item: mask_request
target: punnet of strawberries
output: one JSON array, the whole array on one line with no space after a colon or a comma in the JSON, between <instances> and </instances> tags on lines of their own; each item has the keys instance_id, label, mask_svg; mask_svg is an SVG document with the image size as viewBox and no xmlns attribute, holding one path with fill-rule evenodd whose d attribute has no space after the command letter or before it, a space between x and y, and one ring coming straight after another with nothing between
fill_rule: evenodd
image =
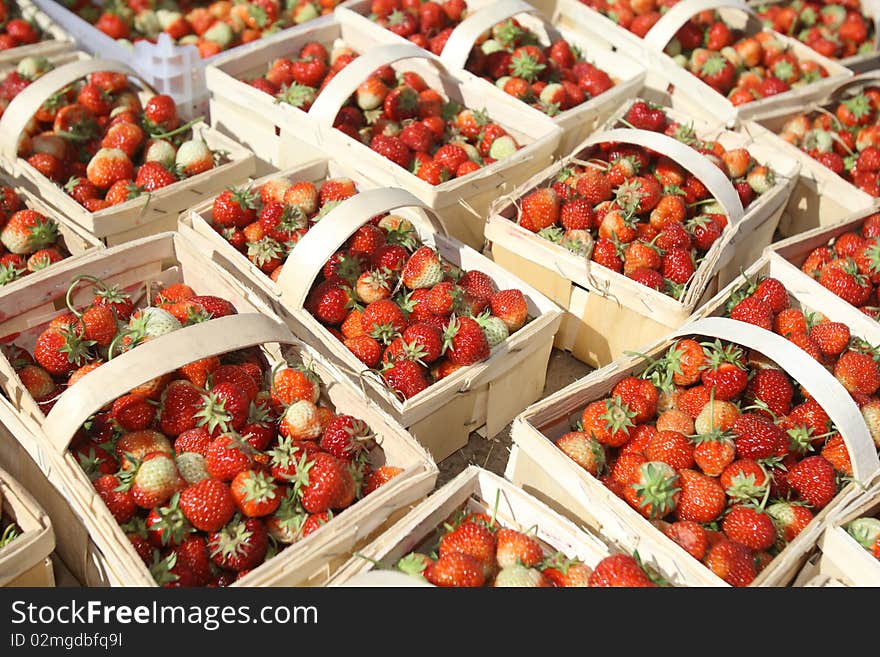
<instances>
[{"instance_id":1,"label":"punnet of strawberries","mask_svg":"<svg viewBox=\"0 0 880 657\"><path fill-rule=\"evenodd\" d=\"M593 262L677 299L681 298L705 255L725 231L728 221L727 215L698 178L670 159L645 148L628 144L602 143L561 170L555 179L523 196L519 204L517 219L519 225L580 255L588 255ZM675 121L660 107L638 100L631 105L616 127L626 126L663 133L691 146L707 157L728 176L745 208L775 185L775 176L772 170L758 163L745 148L726 150L719 142L699 139L692 127Z\"/></svg>"},{"instance_id":2,"label":"punnet of strawberries","mask_svg":"<svg viewBox=\"0 0 880 657\"><path fill-rule=\"evenodd\" d=\"M17 3L9 0L0 0L0 50L7 50L21 46L34 44L53 37L43 32L34 21L26 19L22 14Z\"/></svg>"},{"instance_id":3,"label":"punnet of strawberries","mask_svg":"<svg viewBox=\"0 0 880 657\"><path fill-rule=\"evenodd\" d=\"M173 100L169 95L156 94L143 103L125 74L102 70L61 89L48 99L33 116L19 143L19 154L38 172L60 187L89 212L96 212L142 196L149 202L148 195L177 182L211 170L226 157L224 153L211 150L203 139L193 133L192 127L199 119L182 124ZM24 88L52 66L45 60L38 60L34 75L21 75L18 71L11 73L3 83L4 90L16 84Z\"/></svg>"},{"instance_id":4,"label":"punnet of strawberries","mask_svg":"<svg viewBox=\"0 0 880 657\"><path fill-rule=\"evenodd\" d=\"M678 65L687 70L737 106L782 93L805 85L827 76L827 71L816 61L800 58L771 31L760 31L752 36L730 26L715 12L710 10L698 13L681 27L665 49L665 53L673 58ZM603 0L580 0L585 4L606 16L640 37L644 37L670 7L679 0L624 0L614 3Z\"/></svg>"},{"instance_id":5,"label":"punnet of strawberries","mask_svg":"<svg viewBox=\"0 0 880 657\"><path fill-rule=\"evenodd\" d=\"M853 520L846 525L846 530L850 536L866 550L870 552L876 559L880 560L880 518L876 517L866 516Z\"/></svg>"},{"instance_id":6,"label":"punnet of strawberries","mask_svg":"<svg viewBox=\"0 0 880 657\"><path fill-rule=\"evenodd\" d=\"M873 18L867 15L859 0L825 0L819 1L795 0L791 2L773 2L757 7L757 12L768 27L780 33L794 37L822 55L836 60L876 52L876 38Z\"/></svg>"},{"instance_id":7,"label":"punnet of strawberries","mask_svg":"<svg viewBox=\"0 0 880 657\"><path fill-rule=\"evenodd\" d=\"M608 74L587 61L579 48L562 37L543 47L538 35L515 19L509 19L499 23L479 38L471 51L466 66L467 70L490 81L507 93L552 116L583 103L613 87L615 83ZM463 0L448 0L444 2L403 2L399 0L377 0L371 4L370 18L389 30L438 55L442 52L453 30L467 15L467 6Z\"/></svg>"},{"instance_id":8,"label":"punnet of strawberries","mask_svg":"<svg viewBox=\"0 0 880 657\"><path fill-rule=\"evenodd\" d=\"M216 197L212 206L211 226L273 281L277 279L288 256L307 230L339 204L357 193L357 188L353 180L343 177L329 178L317 184L307 180L293 181L279 176L267 181L257 189L249 187L231 187Z\"/></svg>"},{"instance_id":9,"label":"punnet of strawberries","mask_svg":"<svg viewBox=\"0 0 880 657\"><path fill-rule=\"evenodd\" d=\"M677 340L663 356L650 360L641 375L622 378L608 396L588 404L577 421L575 429L557 439L556 446L645 517L651 519L662 532L731 586L745 586L832 501L851 470L848 453L825 410L793 379L764 355L729 342L702 340L697 337Z\"/></svg>"},{"instance_id":10,"label":"punnet of strawberries","mask_svg":"<svg viewBox=\"0 0 880 657\"><path fill-rule=\"evenodd\" d=\"M823 364L850 394L859 407L876 446L880 449L880 360L880 353L864 340L852 334L847 323L833 321L822 314L804 307L788 294L783 284L777 278L761 277L757 280L748 279L732 294L726 308L729 317L772 331L794 343L817 361ZM833 464L837 471L847 476L853 473L841 438L834 434L822 437L826 432L818 430L823 427L815 425L812 433L796 436L789 434L797 443L797 449L818 451Z\"/></svg>"},{"instance_id":11,"label":"punnet of strawberries","mask_svg":"<svg viewBox=\"0 0 880 657\"><path fill-rule=\"evenodd\" d=\"M609 587L652 587L663 582L630 555L618 554L604 558L592 569L580 560L567 558L563 553L556 551L535 536L536 526L525 531L501 524L493 514L461 509L424 541L417 549L398 560L394 569L439 587Z\"/></svg>"},{"instance_id":12,"label":"punnet of strawberries","mask_svg":"<svg viewBox=\"0 0 880 657\"><path fill-rule=\"evenodd\" d=\"M460 178L513 154L520 146L515 138L483 110L467 109L429 86L418 72L408 70L398 72L386 64L369 76L340 110L333 123L336 128L432 185L438 185L453 178ZM296 60L281 58L270 63L267 73L262 77L250 80L249 84L276 97L276 102L283 102L306 111L335 74L355 58L357 53L343 44L329 51L317 41L303 45Z\"/></svg>"},{"instance_id":13,"label":"punnet of strawberries","mask_svg":"<svg viewBox=\"0 0 880 657\"><path fill-rule=\"evenodd\" d=\"M796 115L784 124L779 134L781 138L796 146L836 174L871 196L880 197L880 87L870 85L856 95L839 102L834 106Z\"/></svg>"},{"instance_id":14,"label":"punnet of strawberries","mask_svg":"<svg viewBox=\"0 0 880 657\"><path fill-rule=\"evenodd\" d=\"M340 250L326 263L307 297L305 308L354 354L365 367L378 372L388 387L404 399L411 398L459 369L489 359L491 350L530 321L527 299L519 289L499 290L491 277L479 270L464 271L441 257L437 250L420 242L412 224L399 215L384 215L375 218L357 230Z\"/></svg>"},{"instance_id":15,"label":"punnet of strawberries","mask_svg":"<svg viewBox=\"0 0 880 657\"><path fill-rule=\"evenodd\" d=\"M0 287L35 272L40 271L69 256L55 220L28 207L24 199L10 185L0 184Z\"/></svg>"},{"instance_id":16,"label":"punnet of strawberries","mask_svg":"<svg viewBox=\"0 0 880 657\"><path fill-rule=\"evenodd\" d=\"M172 2L153 0L116 0L97 5L88 0L66 0L64 5L111 38L128 42L146 41L155 42L161 33L168 34L175 44L196 46L202 59L211 57L231 48L274 34L283 29L302 24L331 13L340 0L238 0L234 2L223 0L188 0Z\"/></svg>"},{"instance_id":17,"label":"punnet of strawberries","mask_svg":"<svg viewBox=\"0 0 880 657\"><path fill-rule=\"evenodd\" d=\"M272 366L258 347L199 359L129 391L93 416L76 434L69 449L91 479L93 486L158 583L167 586L227 586L290 545L303 539L351 505L403 471L390 463L372 467L377 451L376 438L365 422L351 415L339 414L323 400L320 379L308 366ZM221 297L198 295L187 284L175 283L158 290L148 305L137 307L127 292L90 278L96 294L88 307L58 315L38 337L32 354L12 343L3 347L24 386L47 413L59 395L108 358L193 323L236 313L231 303Z\"/></svg>"},{"instance_id":18,"label":"punnet of strawberries","mask_svg":"<svg viewBox=\"0 0 880 657\"><path fill-rule=\"evenodd\" d=\"M880 213L875 213L865 218L860 228L855 230L849 230L830 240L827 245L818 247L812 250L801 265L801 270L816 280L825 288L874 319L880 321L880 303L877 290L880 283Z\"/></svg>"}]
</instances>

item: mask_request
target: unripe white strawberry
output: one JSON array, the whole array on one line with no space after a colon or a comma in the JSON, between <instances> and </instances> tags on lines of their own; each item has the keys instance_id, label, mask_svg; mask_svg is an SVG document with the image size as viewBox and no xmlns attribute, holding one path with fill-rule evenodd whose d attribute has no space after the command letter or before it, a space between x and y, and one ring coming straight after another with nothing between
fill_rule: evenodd
<instances>
[{"instance_id":1,"label":"unripe white strawberry","mask_svg":"<svg viewBox=\"0 0 880 657\"><path fill-rule=\"evenodd\" d=\"M166 310L152 306L141 309L137 314L130 322L130 327L139 317L143 324L145 335L153 338L161 336L181 328L182 326L179 320Z\"/></svg>"},{"instance_id":2,"label":"unripe white strawberry","mask_svg":"<svg viewBox=\"0 0 880 657\"><path fill-rule=\"evenodd\" d=\"M144 153L144 162L156 161L170 170L174 165L176 160L177 150L171 143L163 139L155 139L149 141Z\"/></svg>"},{"instance_id":3,"label":"unripe white strawberry","mask_svg":"<svg viewBox=\"0 0 880 657\"><path fill-rule=\"evenodd\" d=\"M172 496L182 488L184 483L178 471L174 458L169 454L162 452L154 452L147 455L139 465L132 482L131 491L136 504L142 508L151 509L165 504Z\"/></svg>"},{"instance_id":4,"label":"unripe white strawberry","mask_svg":"<svg viewBox=\"0 0 880 657\"><path fill-rule=\"evenodd\" d=\"M527 568L518 564L501 569L496 576L494 583L494 587L517 587L524 588L543 587L548 585L543 574L538 570L534 568Z\"/></svg>"},{"instance_id":5,"label":"unripe white strawberry","mask_svg":"<svg viewBox=\"0 0 880 657\"><path fill-rule=\"evenodd\" d=\"M34 80L46 72L52 69L53 65L44 57L26 57L19 62L16 68L18 75L23 78Z\"/></svg>"},{"instance_id":6,"label":"unripe white strawberry","mask_svg":"<svg viewBox=\"0 0 880 657\"><path fill-rule=\"evenodd\" d=\"M509 335L509 331L507 326L500 318L490 315L481 315L475 319L480 326L489 344L490 349L503 342Z\"/></svg>"},{"instance_id":7,"label":"unripe white strawberry","mask_svg":"<svg viewBox=\"0 0 880 657\"><path fill-rule=\"evenodd\" d=\"M322 432L319 412L316 404L302 400L294 403L288 407L282 419L280 429L283 434L295 440L313 440L318 438Z\"/></svg>"},{"instance_id":8,"label":"unripe white strawberry","mask_svg":"<svg viewBox=\"0 0 880 657\"><path fill-rule=\"evenodd\" d=\"M177 456L176 463L180 474L187 483L187 484L192 485L210 477L207 471L205 459L203 455L193 452L185 452Z\"/></svg>"},{"instance_id":9,"label":"unripe white strawberry","mask_svg":"<svg viewBox=\"0 0 880 657\"><path fill-rule=\"evenodd\" d=\"M205 142L199 139L192 139L181 144L177 152L175 160L175 164L182 172L185 176L193 176L213 168L213 155Z\"/></svg>"}]
</instances>

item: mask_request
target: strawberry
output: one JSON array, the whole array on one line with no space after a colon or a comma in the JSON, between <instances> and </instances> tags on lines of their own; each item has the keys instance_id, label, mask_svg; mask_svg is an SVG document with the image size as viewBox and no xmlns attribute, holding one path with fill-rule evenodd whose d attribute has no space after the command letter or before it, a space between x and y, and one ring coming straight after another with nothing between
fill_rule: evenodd
<instances>
[{"instance_id":1,"label":"strawberry","mask_svg":"<svg viewBox=\"0 0 880 657\"><path fill-rule=\"evenodd\" d=\"M259 518L248 518L246 519L235 519L219 531L210 533L208 537L208 548L213 562L222 568L234 571L242 571L251 569L259 565L265 558L268 548L268 534L265 526Z\"/></svg>"},{"instance_id":2,"label":"strawberry","mask_svg":"<svg viewBox=\"0 0 880 657\"><path fill-rule=\"evenodd\" d=\"M137 505L130 490L116 474L105 474L94 480L93 485L101 499L105 504L115 520L120 524L128 522L135 514L137 510Z\"/></svg>"},{"instance_id":3,"label":"strawberry","mask_svg":"<svg viewBox=\"0 0 880 657\"><path fill-rule=\"evenodd\" d=\"M582 416L582 425L585 431L602 444L611 447L619 447L625 444L631 437L632 431L635 425L633 421L635 414L619 397L615 397L591 403L585 409Z\"/></svg>"},{"instance_id":4,"label":"strawberry","mask_svg":"<svg viewBox=\"0 0 880 657\"><path fill-rule=\"evenodd\" d=\"M252 462L252 449L246 440L233 434L221 434L208 445L205 455L205 465L210 476L224 482L232 481L238 473L250 469Z\"/></svg>"},{"instance_id":5,"label":"strawberry","mask_svg":"<svg viewBox=\"0 0 880 657\"><path fill-rule=\"evenodd\" d=\"M527 320L528 316L528 308L525 298L520 290L511 289L499 291L491 296L490 301L491 310L493 315L500 318L507 326L510 333L513 333L521 328Z\"/></svg>"},{"instance_id":6,"label":"strawberry","mask_svg":"<svg viewBox=\"0 0 880 657\"><path fill-rule=\"evenodd\" d=\"M561 436L556 442L556 446L565 453L580 466L596 477L605 467L606 457L604 448L596 439L584 432L569 432Z\"/></svg>"},{"instance_id":7,"label":"strawberry","mask_svg":"<svg viewBox=\"0 0 880 657\"><path fill-rule=\"evenodd\" d=\"M737 454L741 458L758 460L768 458L775 455L786 446L785 438L781 429L771 421L759 415L752 413L743 413L736 421L732 427Z\"/></svg>"},{"instance_id":8,"label":"strawberry","mask_svg":"<svg viewBox=\"0 0 880 657\"><path fill-rule=\"evenodd\" d=\"M797 504L782 501L771 504L767 509L767 513L771 518L776 528L779 538L788 543L792 541L813 520L813 514L807 507Z\"/></svg>"},{"instance_id":9,"label":"strawberry","mask_svg":"<svg viewBox=\"0 0 880 657\"><path fill-rule=\"evenodd\" d=\"M321 449L331 454L342 461L351 461L374 444L373 440L374 436L367 425L362 421L349 415L339 415L333 419L324 431L320 441Z\"/></svg>"},{"instance_id":10,"label":"strawberry","mask_svg":"<svg viewBox=\"0 0 880 657\"><path fill-rule=\"evenodd\" d=\"M440 557L425 569L424 576L433 585L443 587L481 587L485 582L485 577L482 565L476 558L468 554L458 552L454 552Z\"/></svg>"},{"instance_id":11,"label":"strawberry","mask_svg":"<svg viewBox=\"0 0 880 657\"><path fill-rule=\"evenodd\" d=\"M669 524L664 530L664 534L680 546L693 557L698 560L702 561L709 547L708 539L704 528L698 523L688 520L681 520Z\"/></svg>"},{"instance_id":12,"label":"strawberry","mask_svg":"<svg viewBox=\"0 0 880 657\"><path fill-rule=\"evenodd\" d=\"M767 369L760 369L755 372L748 384L745 395L748 400L765 405L774 416L781 416L790 412L792 399L794 395L794 389L787 375L779 369L769 368Z\"/></svg>"},{"instance_id":13,"label":"strawberry","mask_svg":"<svg viewBox=\"0 0 880 657\"><path fill-rule=\"evenodd\" d=\"M88 180L96 187L100 189L107 189L117 180L134 179L134 169L131 161L125 152L117 148L102 148L90 160L87 167Z\"/></svg>"},{"instance_id":14,"label":"strawberry","mask_svg":"<svg viewBox=\"0 0 880 657\"><path fill-rule=\"evenodd\" d=\"M246 517L258 517L267 516L275 512L280 504L282 498L281 493L271 476L262 472L257 472L250 469L237 473L230 486L231 494L239 511Z\"/></svg>"},{"instance_id":15,"label":"strawberry","mask_svg":"<svg viewBox=\"0 0 880 657\"><path fill-rule=\"evenodd\" d=\"M704 561L705 565L719 577L732 586L740 587L748 585L755 579L756 571L751 552L743 545L731 540L723 539L709 548Z\"/></svg>"},{"instance_id":16,"label":"strawberry","mask_svg":"<svg viewBox=\"0 0 880 657\"><path fill-rule=\"evenodd\" d=\"M180 508L187 520L198 530L208 532L217 532L231 520L235 512L235 501L229 488L226 484L218 480L208 478L188 487L180 494L179 502Z\"/></svg>"},{"instance_id":17,"label":"strawberry","mask_svg":"<svg viewBox=\"0 0 880 657\"><path fill-rule=\"evenodd\" d=\"M500 528L496 534L496 558L498 566L503 569L519 564L529 568L537 566L543 561L544 555L541 546L531 537L518 531L506 528Z\"/></svg>"},{"instance_id":18,"label":"strawberry","mask_svg":"<svg viewBox=\"0 0 880 657\"><path fill-rule=\"evenodd\" d=\"M429 247L423 246L417 249L410 257L403 269L401 277L405 286L411 290L432 287L443 280L443 271L439 257L435 251Z\"/></svg>"},{"instance_id":19,"label":"strawberry","mask_svg":"<svg viewBox=\"0 0 880 657\"><path fill-rule=\"evenodd\" d=\"M214 199L212 207L212 220L215 225L226 227L232 226L242 228L252 222L256 215L256 194L248 188L232 188L224 191Z\"/></svg>"},{"instance_id":20,"label":"strawberry","mask_svg":"<svg viewBox=\"0 0 880 657\"><path fill-rule=\"evenodd\" d=\"M787 482L796 493L801 500L809 504L815 508L820 509L827 505L833 499L837 492L834 468L823 456L810 456L800 461L791 468L788 473Z\"/></svg>"},{"instance_id":21,"label":"strawberry","mask_svg":"<svg viewBox=\"0 0 880 657\"><path fill-rule=\"evenodd\" d=\"M350 472L346 465L328 453L319 452L301 466L297 468L296 481L301 487L301 502L306 511L310 513L321 513L330 509L339 509L350 505L354 497L354 481Z\"/></svg>"},{"instance_id":22,"label":"strawberry","mask_svg":"<svg viewBox=\"0 0 880 657\"><path fill-rule=\"evenodd\" d=\"M774 316L771 307L757 296L749 296L738 303L730 312L730 318L752 324L769 331L773 329L773 324Z\"/></svg>"},{"instance_id":23,"label":"strawberry","mask_svg":"<svg viewBox=\"0 0 880 657\"><path fill-rule=\"evenodd\" d=\"M522 207L518 223L529 231L536 232L558 223L559 217L560 205L558 196L553 188L539 188L522 198Z\"/></svg>"},{"instance_id":24,"label":"strawberry","mask_svg":"<svg viewBox=\"0 0 880 657\"><path fill-rule=\"evenodd\" d=\"M867 395L872 395L880 386L880 373L876 364L870 355L852 350L848 350L841 355L834 366L834 376L849 392Z\"/></svg>"},{"instance_id":25,"label":"strawberry","mask_svg":"<svg viewBox=\"0 0 880 657\"><path fill-rule=\"evenodd\" d=\"M744 505L736 505L729 510L722 523L722 529L728 538L744 545L748 548L755 551L766 550L774 545L777 537L774 523L770 515L761 510Z\"/></svg>"},{"instance_id":26,"label":"strawberry","mask_svg":"<svg viewBox=\"0 0 880 657\"><path fill-rule=\"evenodd\" d=\"M128 394L116 399L113 403L110 414L115 421L124 431L136 431L149 428L155 418L156 408L140 395Z\"/></svg>"},{"instance_id":27,"label":"strawberry","mask_svg":"<svg viewBox=\"0 0 880 657\"><path fill-rule=\"evenodd\" d=\"M146 455L137 467L131 485L131 492L133 500L139 507L149 509L161 506L182 488L183 481L177 469L174 458L165 452L154 452Z\"/></svg>"},{"instance_id":28,"label":"strawberry","mask_svg":"<svg viewBox=\"0 0 880 657\"><path fill-rule=\"evenodd\" d=\"M383 371L382 375L388 386L402 395L405 400L411 398L428 387L425 368L414 361L406 359L401 359L393 362L388 368Z\"/></svg>"},{"instance_id":29,"label":"strawberry","mask_svg":"<svg viewBox=\"0 0 880 657\"><path fill-rule=\"evenodd\" d=\"M677 520L690 520L698 522L711 522L720 516L726 505L726 496L723 488L715 479L693 470L685 469L678 472L680 490L679 499L675 512Z\"/></svg>"},{"instance_id":30,"label":"strawberry","mask_svg":"<svg viewBox=\"0 0 880 657\"><path fill-rule=\"evenodd\" d=\"M662 517L674 511L679 503L680 497L679 478L672 466L662 461L646 461L640 464L628 483L628 487L624 491L624 498L637 510L645 516L652 519Z\"/></svg>"},{"instance_id":31,"label":"strawberry","mask_svg":"<svg viewBox=\"0 0 880 657\"><path fill-rule=\"evenodd\" d=\"M633 557L623 554L616 554L604 558L598 562L589 578L589 587L652 587L656 586L647 575L640 565Z\"/></svg>"},{"instance_id":32,"label":"strawberry","mask_svg":"<svg viewBox=\"0 0 880 657\"><path fill-rule=\"evenodd\" d=\"M54 221L30 209L24 209L16 212L10 216L0 232L0 242L11 254L31 254L52 244L58 239L58 226Z\"/></svg>"},{"instance_id":33,"label":"strawberry","mask_svg":"<svg viewBox=\"0 0 880 657\"><path fill-rule=\"evenodd\" d=\"M668 464L676 470L693 467L694 463L694 448L690 441L681 433L674 431L658 431L648 442L643 453L649 461L660 461Z\"/></svg>"}]
</instances>

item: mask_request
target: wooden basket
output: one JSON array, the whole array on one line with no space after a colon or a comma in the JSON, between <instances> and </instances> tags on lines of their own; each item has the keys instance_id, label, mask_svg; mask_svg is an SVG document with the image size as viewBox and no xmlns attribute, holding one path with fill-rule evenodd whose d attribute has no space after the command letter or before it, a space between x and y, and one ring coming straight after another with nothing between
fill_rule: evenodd
<instances>
[{"instance_id":1,"label":"wooden basket","mask_svg":"<svg viewBox=\"0 0 880 657\"><path fill-rule=\"evenodd\" d=\"M0 548L0 587L54 587L55 583L50 555L55 548L55 538L49 518L36 501L22 486L4 470L0 469L0 510L5 518L15 521L20 534L4 547Z\"/></svg>"},{"instance_id":2,"label":"wooden basket","mask_svg":"<svg viewBox=\"0 0 880 657\"><path fill-rule=\"evenodd\" d=\"M276 312L285 319L297 335L309 335L309 341L353 380L363 387L370 398L416 436L437 461L442 460L466 444L470 432L484 428L486 437L494 437L524 408L541 397L554 336L561 320L561 313L551 301L507 271L445 233L442 221L435 212L408 192L398 189L374 189L362 191L333 209L300 240L289 256L276 283L254 270L250 262L240 254L231 254L227 243L209 226L210 216L199 218L194 211L190 220L199 232L210 237L215 249L214 258L229 266L266 298ZM499 289L519 288L525 296L532 321L493 349L488 360L459 370L406 401L401 401L376 374L371 372L335 337L302 306L325 261L361 226L377 215L392 211L412 221L422 242L437 249L441 257L464 270L477 269L487 274ZM306 179L323 175L324 163L304 168L297 178ZM210 210L205 203L201 212Z\"/></svg>"},{"instance_id":3,"label":"wooden basket","mask_svg":"<svg viewBox=\"0 0 880 657\"><path fill-rule=\"evenodd\" d=\"M877 69L880 65L880 11L875 3L862 1L860 10L864 17L874 24L875 35L872 52L864 54L859 54L834 60L858 74ZM772 4L787 4L787 0L748 0L748 4L755 8Z\"/></svg>"},{"instance_id":4,"label":"wooden basket","mask_svg":"<svg viewBox=\"0 0 880 657\"><path fill-rule=\"evenodd\" d=\"M17 195L22 198L24 207L34 210L44 216L51 219L57 224L60 241L72 258L103 247L102 243L64 215L56 210L51 208L44 203L32 192L0 172L0 185L8 185L12 187ZM0 286L0 299L10 290L27 284L45 275L54 265L30 274L4 286Z\"/></svg>"},{"instance_id":5,"label":"wooden basket","mask_svg":"<svg viewBox=\"0 0 880 657\"><path fill-rule=\"evenodd\" d=\"M786 283L808 292L820 304L820 308L848 325L855 334L876 333L879 323L830 291L800 269L810 252L818 247L826 245L829 240L851 230L857 231L865 217L872 214L872 210L855 213L841 222L827 227L820 227L776 243L769 246L765 253L775 276L780 275L786 276ZM870 340L871 344L880 344L880 333L877 338Z\"/></svg>"},{"instance_id":6,"label":"wooden basket","mask_svg":"<svg viewBox=\"0 0 880 657\"><path fill-rule=\"evenodd\" d=\"M266 160L277 166L289 167L316 156L315 150L301 147L301 141L310 144L322 154L330 153L339 160L354 162L361 173L381 186L405 188L433 208L441 211L448 230L466 244L478 249L483 241L483 222L489 205L499 193L510 189L550 162L562 133L548 116L536 114L523 104L497 89L488 90L474 78L465 79L447 70L439 59L410 43L379 46L367 35L340 24L321 27L286 41L262 45L241 56L223 60L208 69L208 82L214 96L212 103L215 125L233 134L240 134ZM471 174L434 186L391 162L362 143L333 128L333 122L340 108L362 82L378 67L386 64L420 74L429 85L469 108L486 108L490 117L504 127L522 146L514 156L494 163ZM304 43L312 40L335 39L334 33L361 55L340 71L323 90L307 113L281 102L241 81L238 77L262 72L270 61L279 56L295 56Z\"/></svg>"},{"instance_id":7,"label":"wooden basket","mask_svg":"<svg viewBox=\"0 0 880 657\"><path fill-rule=\"evenodd\" d=\"M569 559L576 559L593 568L600 560L609 555L609 548L594 535L580 528L513 484L494 474L476 466L469 466L453 479L409 512L392 527L347 562L328 584L332 586L353 584L352 579L365 573L393 569L397 561L408 553L416 550L435 535L435 530L449 520L452 515L464 507L468 512L493 513L497 502L496 517L500 525L524 531L536 528L535 539L562 553Z\"/></svg>"},{"instance_id":8,"label":"wooden basket","mask_svg":"<svg viewBox=\"0 0 880 657\"><path fill-rule=\"evenodd\" d=\"M98 496L89 479L67 447L76 430L91 414L129 389L193 360L253 345L263 345L272 364L290 358L311 364L326 388L326 395L333 407L362 419L381 437L381 448L370 456L375 460L385 459L405 469L393 481L336 516L322 528L236 582L240 586L321 584L333 572L332 556L355 549L385 522L392 513L426 495L433 487L438 471L428 455L407 433L383 413L366 402L337 370L299 342L254 294L200 254L207 249L198 236L167 233L129 243L82 259L72 271L58 271L4 305L13 312L0 319L0 334L33 326L15 340L26 345L53 314L56 302L63 299L72 273L89 273L125 288L154 280L163 284L185 281L204 294L217 294L231 301L242 313L183 328L151 341L104 364L59 396L50 414L43 415L4 358L0 363L0 378L26 429L34 436L27 444L39 446L34 457L52 482L69 499L78 521L97 548L95 555L103 560L99 569L112 584L155 586L153 578ZM77 578L91 585L93 572L83 572L70 564Z\"/></svg>"},{"instance_id":9,"label":"wooden basket","mask_svg":"<svg viewBox=\"0 0 880 657\"><path fill-rule=\"evenodd\" d=\"M780 138L777 134L789 119L843 98L845 94L871 84L880 86L880 73L875 72L857 76L838 85L825 98L805 107L793 107L763 118L746 129L755 139L796 159L801 165L800 177L779 227L780 233L785 237L794 236L821 226L828 226L843 220L854 212L880 206L880 201L839 176L797 147Z\"/></svg>"},{"instance_id":10,"label":"wooden basket","mask_svg":"<svg viewBox=\"0 0 880 657\"><path fill-rule=\"evenodd\" d=\"M632 59L611 51L606 44L597 42L588 35L570 33L556 28L542 18L538 9L522 0L502 0L498 2L474 1L467 3L472 12L452 32L440 58L449 69L464 79L472 79L476 83L493 89L486 94L495 94L498 90L492 82L471 73L464 68L469 55L478 37L496 24L515 17L518 22L538 36L543 48L559 38L565 38L584 52L587 59L611 75L615 82L615 87L586 102L553 116L552 121L564 131L556 152L558 156L566 155L595 129L622 102L638 93L644 83L645 69ZM362 0L339 8L335 12L340 23L370 35L378 43L409 43L409 41L385 29L367 18L370 11L370 0ZM523 105L534 113L545 116L540 110Z\"/></svg>"},{"instance_id":11,"label":"wooden basket","mask_svg":"<svg viewBox=\"0 0 880 657\"><path fill-rule=\"evenodd\" d=\"M22 18L35 24L48 38L33 44L28 44L5 50L0 51L0 65L9 64L15 64L27 57L49 57L73 49L74 45L72 38L35 5L29 0L11 0L11 4L17 5Z\"/></svg>"},{"instance_id":12,"label":"wooden basket","mask_svg":"<svg viewBox=\"0 0 880 657\"><path fill-rule=\"evenodd\" d=\"M122 63L105 60L85 59L64 65L43 75L12 100L0 120L0 161L6 170L23 179L43 200L96 237L111 245L173 229L180 212L210 195L218 193L232 182L246 177L254 171L253 155L237 143L202 123L193 126L193 135L204 140L212 150L226 152L228 161L206 172L150 193L146 198L136 198L91 214L55 184L47 179L18 154L19 139L37 108L52 94L66 85L97 71L117 71L135 78L135 73ZM154 95L145 84L140 83L142 100Z\"/></svg>"},{"instance_id":13,"label":"wooden basket","mask_svg":"<svg viewBox=\"0 0 880 657\"><path fill-rule=\"evenodd\" d=\"M593 367L606 365L630 349L655 341L681 325L698 306L760 256L763 248L769 245L798 173L798 163L760 143L751 143L742 134L695 125L699 137L716 139L726 148L748 147L758 161L774 169L778 184L771 190L757 198L745 213L732 185L710 161L689 147L662 134L638 130L612 130L597 133L584 142L575 153L546 169L505 198L500 198L492 207L486 230L495 261L511 270L555 301L567 312L555 344ZM680 301L594 263L517 225L517 199L550 181L588 146L608 141L636 143L665 154L696 175L725 207L730 225L707 253ZM670 111L671 118L685 122L687 118ZM614 118L605 125L614 125Z\"/></svg>"},{"instance_id":14,"label":"wooden basket","mask_svg":"<svg viewBox=\"0 0 880 657\"><path fill-rule=\"evenodd\" d=\"M680 66L662 51L683 25L698 12L718 9L727 22L736 27L747 27L755 31L762 29L760 23L743 0L682 0L669 9L642 39L577 0L559 0L557 8L560 18L557 24L604 39L623 53L648 63L647 85L662 93L673 106L710 120L733 125L744 119L754 119L782 108L795 108L824 96L832 86L852 75L852 71L835 61L824 57L796 39L774 32L774 37L778 39L801 60L815 61L827 70L828 77L796 89L736 107L722 95Z\"/></svg>"},{"instance_id":15,"label":"wooden basket","mask_svg":"<svg viewBox=\"0 0 880 657\"><path fill-rule=\"evenodd\" d=\"M617 381L644 370L645 362L640 358L627 357L599 370L533 406L515 420L512 431L515 448L507 467L506 476L520 486L551 502L554 507L584 522L628 551L638 550L640 555L654 560L673 583L712 586L724 585L723 581L659 531L656 527L557 448L553 440L569 430L569 419L587 404L608 395ZM723 339L757 350L775 360L778 365L806 387L834 421L849 451L856 482L868 482L880 468L880 461L869 433L854 402L834 377L817 362L805 357L801 350L781 336L735 320L713 317L692 322L645 352L651 357L662 355L677 337L698 335ZM851 483L754 579L753 586L779 586L788 584L795 576L832 516L862 494L861 484Z\"/></svg>"},{"instance_id":16,"label":"wooden basket","mask_svg":"<svg viewBox=\"0 0 880 657\"><path fill-rule=\"evenodd\" d=\"M812 565L813 571L802 572L801 579L812 582L825 580L837 585L856 587L880 587L880 561L858 543L846 530L848 523L858 518L866 516L877 516L880 512L880 477L868 490L835 518L831 520L819 543L819 554Z\"/></svg>"}]
</instances>

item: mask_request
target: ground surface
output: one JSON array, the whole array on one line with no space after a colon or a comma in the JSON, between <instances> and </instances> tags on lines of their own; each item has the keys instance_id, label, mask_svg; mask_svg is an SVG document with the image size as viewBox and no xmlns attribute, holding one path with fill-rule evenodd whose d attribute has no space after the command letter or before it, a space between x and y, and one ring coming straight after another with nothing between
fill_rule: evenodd
<instances>
[{"instance_id":1,"label":"ground surface","mask_svg":"<svg viewBox=\"0 0 880 657\"><path fill-rule=\"evenodd\" d=\"M498 474L503 474L508 459L511 443L508 426L493 439L486 439L475 433L471 434L468 444L439 464L440 474L438 481L438 486L447 482L469 465L478 465ZM551 355L544 392L544 397L551 394L584 376L591 370L588 366L573 358L566 352L554 349Z\"/></svg>"}]
</instances>

